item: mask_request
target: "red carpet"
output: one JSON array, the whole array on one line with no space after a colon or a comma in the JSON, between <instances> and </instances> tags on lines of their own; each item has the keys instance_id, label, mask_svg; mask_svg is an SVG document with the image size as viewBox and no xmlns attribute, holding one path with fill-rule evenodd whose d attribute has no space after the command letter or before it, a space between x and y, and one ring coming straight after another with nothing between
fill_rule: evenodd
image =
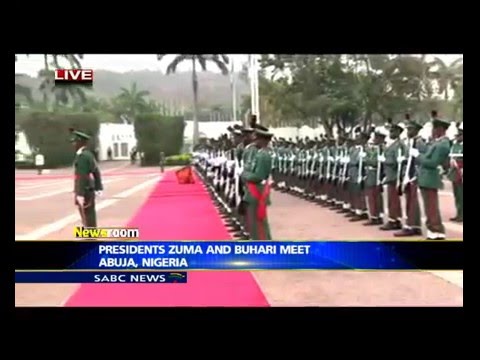
<instances>
[{"instance_id":1,"label":"red carpet","mask_svg":"<svg viewBox=\"0 0 480 360\"><path fill-rule=\"evenodd\" d=\"M269 306L267 300L250 272L207 272L200 271L189 273L187 284L83 284L65 305L70 307L93 306L220 306ZM224 240L230 237L210 199L209 195L196 175L196 184L178 185L174 171L169 171L157 185L145 203L127 225L140 228L142 240Z\"/></svg>"}]
</instances>

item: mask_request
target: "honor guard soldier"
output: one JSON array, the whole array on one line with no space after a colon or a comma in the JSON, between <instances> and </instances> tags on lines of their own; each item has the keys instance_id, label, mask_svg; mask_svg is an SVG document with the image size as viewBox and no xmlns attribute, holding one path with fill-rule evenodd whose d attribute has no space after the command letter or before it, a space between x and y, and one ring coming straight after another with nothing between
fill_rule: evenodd
<instances>
[{"instance_id":1,"label":"honor guard soldier","mask_svg":"<svg viewBox=\"0 0 480 360\"><path fill-rule=\"evenodd\" d=\"M267 206L270 205L270 186L269 179L271 175L272 161L271 150L267 147L273 135L266 128L260 125L256 125L255 132L255 139L254 144L258 149L248 168L243 172L242 177L245 181L246 185L245 193L245 201L247 204L247 229L253 240L272 240L267 215Z\"/></svg>"},{"instance_id":2,"label":"honor guard soldier","mask_svg":"<svg viewBox=\"0 0 480 360\"><path fill-rule=\"evenodd\" d=\"M450 166L448 174L448 178L452 183L456 209L456 216L449 221L459 222L463 222L463 121L458 127L458 131L450 152Z\"/></svg>"},{"instance_id":3,"label":"honor guard soldier","mask_svg":"<svg viewBox=\"0 0 480 360\"><path fill-rule=\"evenodd\" d=\"M421 155L427 151L427 146L425 140L418 135L423 126L415 121L411 120L409 115L407 113L406 120L408 121L406 125L407 129L407 151L405 156L406 158L403 168L403 177L400 192L405 195L406 213L406 222L403 229L393 234L394 236L399 237L417 236L422 234L421 227L421 213L418 196L418 165L416 159L411 155L412 149L417 149Z\"/></svg>"},{"instance_id":4,"label":"honor guard soldier","mask_svg":"<svg viewBox=\"0 0 480 360\"><path fill-rule=\"evenodd\" d=\"M439 119L436 111L432 111L432 132L433 142L424 155L419 150L414 148L410 150L411 156L416 159L419 165L418 178L418 185L420 188L424 204L426 219L427 235L427 239L432 240L438 240L445 239L445 231L440 212L438 190L443 188L443 183L442 179L443 167L447 166L450 150L450 142L446 135L446 131L450 125L448 121Z\"/></svg>"},{"instance_id":5,"label":"honor guard soldier","mask_svg":"<svg viewBox=\"0 0 480 360\"><path fill-rule=\"evenodd\" d=\"M398 230L402 229L402 212L401 201L399 192L399 188L401 184L401 174L402 164L405 157L406 149L405 145L400 138L403 128L399 125L390 123L389 129L391 142L386 148L384 154L380 159L384 163L385 178L384 182L387 186L388 222L379 228L382 230Z\"/></svg>"},{"instance_id":6,"label":"honor guard soldier","mask_svg":"<svg viewBox=\"0 0 480 360\"><path fill-rule=\"evenodd\" d=\"M74 163L75 174L74 187L75 198L74 203L78 208L82 221L83 227L97 227L97 222L95 203L95 195L100 195L103 189L100 172L96 161L92 152L86 148L90 136L82 132L70 129L72 135L71 140L74 145L76 152Z\"/></svg>"},{"instance_id":7,"label":"honor guard soldier","mask_svg":"<svg viewBox=\"0 0 480 360\"><path fill-rule=\"evenodd\" d=\"M373 145L369 147L365 158L366 174L365 184L369 216L370 220L363 225L368 226L383 225L383 185L382 183L384 175L383 170L383 164L379 159L384 153L386 133L379 129L374 132Z\"/></svg>"},{"instance_id":8,"label":"honor guard soldier","mask_svg":"<svg viewBox=\"0 0 480 360\"><path fill-rule=\"evenodd\" d=\"M360 132L356 140L356 146L350 157L349 165L350 165L349 177L351 182L351 190L352 208L355 209L355 213L350 220L352 222L356 221L367 220L368 218L367 208L365 200L364 184L365 162L364 160L366 156L365 147L370 136L368 133Z\"/></svg>"}]
</instances>

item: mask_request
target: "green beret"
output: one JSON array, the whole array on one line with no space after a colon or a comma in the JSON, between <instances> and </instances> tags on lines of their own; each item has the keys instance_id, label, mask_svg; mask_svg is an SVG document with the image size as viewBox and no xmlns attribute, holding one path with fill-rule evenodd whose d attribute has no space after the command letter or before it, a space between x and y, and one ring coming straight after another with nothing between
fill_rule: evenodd
<instances>
[{"instance_id":1,"label":"green beret","mask_svg":"<svg viewBox=\"0 0 480 360\"><path fill-rule=\"evenodd\" d=\"M423 125L419 124L419 123L413 120L412 120L408 122L406 126L408 128L414 128L419 129L419 130L423 128Z\"/></svg>"},{"instance_id":2,"label":"green beret","mask_svg":"<svg viewBox=\"0 0 480 360\"><path fill-rule=\"evenodd\" d=\"M256 125L255 129L254 130L256 135L263 137L269 138L273 137L273 134L269 132L268 128L265 127L260 125Z\"/></svg>"},{"instance_id":3,"label":"green beret","mask_svg":"<svg viewBox=\"0 0 480 360\"><path fill-rule=\"evenodd\" d=\"M90 136L85 133L78 131L74 131L76 130L72 131L71 132L71 142L80 141L78 140L83 140L85 141L90 139Z\"/></svg>"},{"instance_id":4,"label":"green beret","mask_svg":"<svg viewBox=\"0 0 480 360\"><path fill-rule=\"evenodd\" d=\"M447 129L450 127L450 123L448 121L441 119L435 118L437 119L433 119L432 124L434 128L442 128Z\"/></svg>"},{"instance_id":5,"label":"green beret","mask_svg":"<svg viewBox=\"0 0 480 360\"><path fill-rule=\"evenodd\" d=\"M400 125L396 124L392 124L390 128L390 130L399 130L397 131L402 132L404 130Z\"/></svg>"}]
</instances>

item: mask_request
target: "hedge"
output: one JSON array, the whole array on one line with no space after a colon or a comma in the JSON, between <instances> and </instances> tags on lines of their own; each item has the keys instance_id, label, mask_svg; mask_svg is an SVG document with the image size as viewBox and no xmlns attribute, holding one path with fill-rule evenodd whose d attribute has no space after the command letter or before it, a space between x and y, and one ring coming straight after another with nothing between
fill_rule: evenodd
<instances>
[{"instance_id":1,"label":"hedge","mask_svg":"<svg viewBox=\"0 0 480 360\"><path fill-rule=\"evenodd\" d=\"M99 120L96 114L88 113L79 113L77 114L71 113L34 112L22 121L21 128L25 133L28 142L32 150L39 148L45 159L45 166L51 168L72 165L75 154L70 141L70 137L69 128L74 128L90 135L91 139L88 146L93 150L97 147L97 138L99 130Z\"/></svg>"},{"instance_id":2,"label":"hedge","mask_svg":"<svg viewBox=\"0 0 480 360\"><path fill-rule=\"evenodd\" d=\"M190 164L192 159L192 155L190 154L182 154L180 155L176 155L167 157L165 160L165 165L168 166L186 165Z\"/></svg>"},{"instance_id":3,"label":"hedge","mask_svg":"<svg viewBox=\"0 0 480 360\"><path fill-rule=\"evenodd\" d=\"M183 136L185 125L184 117L172 116L165 116L154 112L149 114L141 114L136 118L134 123L135 133L137 140L137 150L144 153L144 157L141 166L158 166L160 161L160 153L163 152L166 157L180 153L183 146Z\"/></svg>"}]
</instances>

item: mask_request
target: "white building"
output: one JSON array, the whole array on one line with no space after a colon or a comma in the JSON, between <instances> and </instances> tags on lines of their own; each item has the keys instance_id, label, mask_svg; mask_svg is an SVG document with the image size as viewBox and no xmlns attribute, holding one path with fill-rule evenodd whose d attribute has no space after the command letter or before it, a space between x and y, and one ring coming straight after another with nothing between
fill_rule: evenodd
<instances>
[{"instance_id":1,"label":"white building","mask_svg":"<svg viewBox=\"0 0 480 360\"><path fill-rule=\"evenodd\" d=\"M24 132L23 131L20 131L16 132L16 137L15 150L25 155L31 155L32 153L31 149L28 143L27 138Z\"/></svg>"},{"instance_id":2,"label":"white building","mask_svg":"<svg viewBox=\"0 0 480 360\"><path fill-rule=\"evenodd\" d=\"M134 126L131 124L103 123L100 125L98 138L99 142L99 160L102 161L108 160L108 149L111 149L112 159L115 160L126 160L130 159L130 153L133 147L135 147L137 143L134 130Z\"/></svg>"},{"instance_id":3,"label":"white building","mask_svg":"<svg viewBox=\"0 0 480 360\"><path fill-rule=\"evenodd\" d=\"M326 133L321 125L315 129L305 125L299 128L294 127L270 128L270 131L278 138L282 137L287 139L290 138L294 139L297 137L303 138L308 137L312 139ZM236 124L233 122L199 122L199 128L200 136L211 138L217 138L224 134L228 134L227 127ZM186 126L184 132L184 144L191 144L193 135L193 121L186 121ZM431 130L432 126L430 122L425 124L423 128L420 132L421 136L427 139L431 136ZM447 132L447 136L451 139L453 139L457 133L456 122L452 122ZM376 128L381 128L386 131L385 126L380 126ZM402 134L402 138L406 137L406 131ZM401 127L405 125L400 122ZM241 122L237 122L237 124L241 124ZM334 133L336 133L336 129L334 129Z\"/></svg>"}]
</instances>

